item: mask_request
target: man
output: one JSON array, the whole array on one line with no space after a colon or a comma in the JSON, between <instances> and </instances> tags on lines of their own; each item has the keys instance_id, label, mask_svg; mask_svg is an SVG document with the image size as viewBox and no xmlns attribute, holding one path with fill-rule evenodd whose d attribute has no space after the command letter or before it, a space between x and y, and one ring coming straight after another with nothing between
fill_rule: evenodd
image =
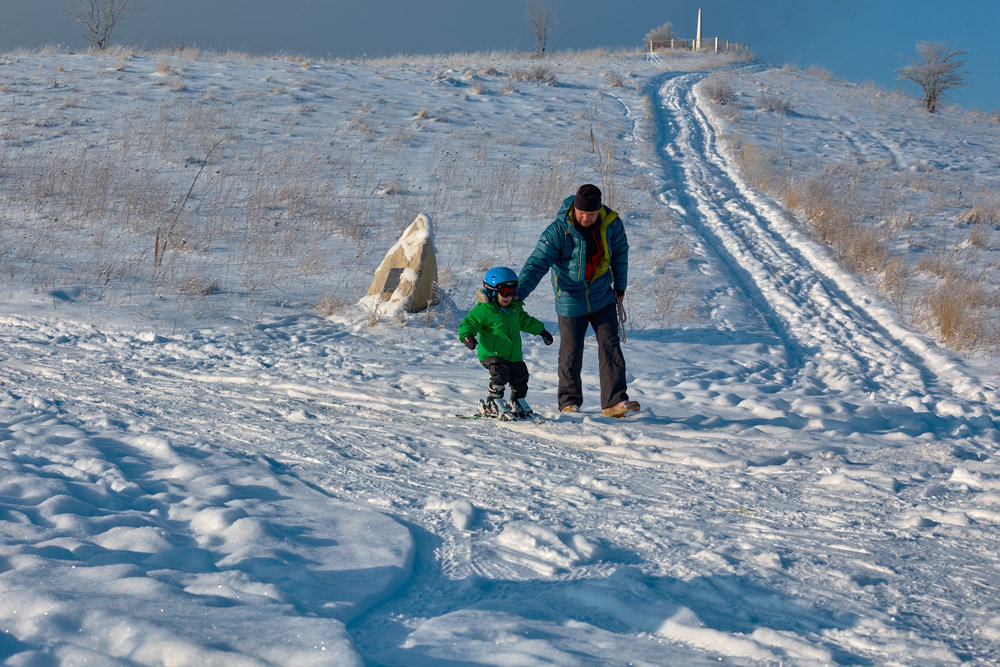
<instances>
[{"instance_id":1,"label":"man","mask_svg":"<svg viewBox=\"0 0 1000 667\"><path fill-rule=\"evenodd\" d=\"M577 412L583 402L581 374L585 335L589 324L597 337L600 376L602 413L606 416L618 418L640 409L639 403L628 400L625 362L620 347L617 307L624 297L627 285L628 243L623 223L616 212L602 205L600 188L586 183L574 195L565 199L556 218L541 235L535 249L524 265L519 276L518 299L525 299L549 270L555 294L560 334L558 404L561 412Z\"/></svg>"}]
</instances>

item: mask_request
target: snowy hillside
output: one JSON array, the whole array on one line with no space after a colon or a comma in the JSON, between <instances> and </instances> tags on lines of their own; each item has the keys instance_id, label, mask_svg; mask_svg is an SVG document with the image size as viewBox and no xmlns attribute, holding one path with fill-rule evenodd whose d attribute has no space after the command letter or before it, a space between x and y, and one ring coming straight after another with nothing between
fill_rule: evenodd
<instances>
[{"instance_id":1,"label":"snowy hillside","mask_svg":"<svg viewBox=\"0 0 1000 667\"><path fill-rule=\"evenodd\" d=\"M0 502L0 655L6 664L431 665L454 664L990 664L1000 651L1000 483L997 358L982 344L966 358L939 343L933 326L919 319L918 283L935 284L919 257L935 238L956 266L994 279L996 236L989 221L954 223L966 206L941 185L903 199L911 219L890 238L916 283L903 299L875 271L858 277L761 187L737 146L744 141L805 175L873 155L889 173L964 174L961 191L987 192L999 176L997 124L956 111L928 120L906 99L879 96L877 104L827 104L861 88L788 70L703 59L591 53L534 61L503 54L342 63L190 54L30 54L0 55ZM487 375L454 332L487 268L504 263L518 270L560 201L584 181L598 183L625 218L631 247L627 356L630 394L644 409L623 422L601 417L594 350L584 360L585 405L577 416L555 411L556 349L525 337L531 403L546 422L509 424L458 420L484 393ZM443 299L427 313L392 317L358 304L384 252L419 212L433 219ZM726 66L736 101L715 105L704 80ZM525 307L556 332L551 293L541 286ZM755 109L762 85L792 101L782 114ZM969 225L984 226L968 247Z\"/></svg>"}]
</instances>

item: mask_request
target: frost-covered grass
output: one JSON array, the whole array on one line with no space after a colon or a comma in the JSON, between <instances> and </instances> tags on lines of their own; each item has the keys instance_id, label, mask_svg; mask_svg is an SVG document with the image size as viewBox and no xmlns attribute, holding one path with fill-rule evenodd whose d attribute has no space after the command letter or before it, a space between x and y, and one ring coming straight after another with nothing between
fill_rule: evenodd
<instances>
[{"instance_id":1,"label":"frost-covered grass","mask_svg":"<svg viewBox=\"0 0 1000 667\"><path fill-rule=\"evenodd\" d=\"M389 240L422 211L435 221L443 290L453 289L489 265L517 263L540 226L581 179L599 181L610 203L639 223L654 220L655 190L631 160L633 122L603 86L577 80L590 67L604 67L633 88L640 84L630 66L635 54L584 53L542 62L508 54L401 57L359 63L239 58L201 53L147 54L126 51L115 54L7 54L2 61L0 162L6 195L1 204L0 271L39 294L78 289L80 299L140 310L147 294L174 301L182 312L230 312L236 303L309 305L357 300Z\"/></svg>"}]
</instances>

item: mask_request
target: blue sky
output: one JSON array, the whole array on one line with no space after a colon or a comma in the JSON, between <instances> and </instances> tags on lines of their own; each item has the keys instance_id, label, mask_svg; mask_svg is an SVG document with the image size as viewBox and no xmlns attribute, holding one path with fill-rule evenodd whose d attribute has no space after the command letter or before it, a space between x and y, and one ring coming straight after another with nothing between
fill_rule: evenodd
<instances>
[{"instance_id":1,"label":"blue sky","mask_svg":"<svg viewBox=\"0 0 1000 667\"><path fill-rule=\"evenodd\" d=\"M951 92L951 101L988 111L1000 109L1000 48L995 35L1000 26L1000 0L701 0L556 0L558 24L550 39L554 49L637 46L647 31L670 20L679 36L694 36L698 7L703 9L703 35L750 43L753 52L771 64L819 65L841 78L859 82L870 81L917 96L917 86L897 81L894 70L905 63L900 54L915 56L915 44L920 41L942 42L967 51L968 87ZM524 0L136 0L141 10L122 24L113 37L116 42L154 48L185 44L215 50L349 57L490 50L533 49L534 43L524 23ZM61 9L67 0L0 0L0 51L55 44L78 50L87 46L81 30Z\"/></svg>"}]
</instances>

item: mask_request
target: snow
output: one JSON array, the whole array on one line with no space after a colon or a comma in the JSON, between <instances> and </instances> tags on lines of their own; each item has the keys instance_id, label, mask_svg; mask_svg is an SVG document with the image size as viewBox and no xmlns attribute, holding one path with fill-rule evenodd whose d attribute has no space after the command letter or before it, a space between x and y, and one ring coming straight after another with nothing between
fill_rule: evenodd
<instances>
[{"instance_id":1,"label":"snow","mask_svg":"<svg viewBox=\"0 0 1000 667\"><path fill-rule=\"evenodd\" d=\"M871 279L850 274L767 194L752 188L733 162L727 131L783 151L805 171L851 160L888 161L907 173L962 174L965 193L989 189L1000 175L996 124L952 109L929 119L911 101L791 70L691 57L657 59L599 52L556 56L542 64L508 55L467 55L360 62L313 62L214 55L18 53L0 56L0 264L4 277L0 322L0 656L6 664L692 664L990 664L1000 649L998 538L1000 534L997 357L986 350L961 355L913 322ZM520 266L561 199L586 180L600 184L626 220L631 249L627 356L630 394L643 411L621 422L601 416L593 344L585 360L583 412L570 416L556 410L556 348L525 337L532 407L547 419L541 424L458 420L483 394L487 375L456 337L456 326L490 265ZM376 265L419 212L433 219L443 301L425 313L378 315L362 299ZM899 247L954 247L969 231L955 228L955 207L918 188ZM741 102L736 113L708 103L698 85L717 67L728 67ZM794 100L784 117L752 108L760 81ZM556 332L550 290L538 289L525 307ZM996 265L995 248L979 245L975 253L951 253L977 270Z\"/></svg>"}]
</instances>

